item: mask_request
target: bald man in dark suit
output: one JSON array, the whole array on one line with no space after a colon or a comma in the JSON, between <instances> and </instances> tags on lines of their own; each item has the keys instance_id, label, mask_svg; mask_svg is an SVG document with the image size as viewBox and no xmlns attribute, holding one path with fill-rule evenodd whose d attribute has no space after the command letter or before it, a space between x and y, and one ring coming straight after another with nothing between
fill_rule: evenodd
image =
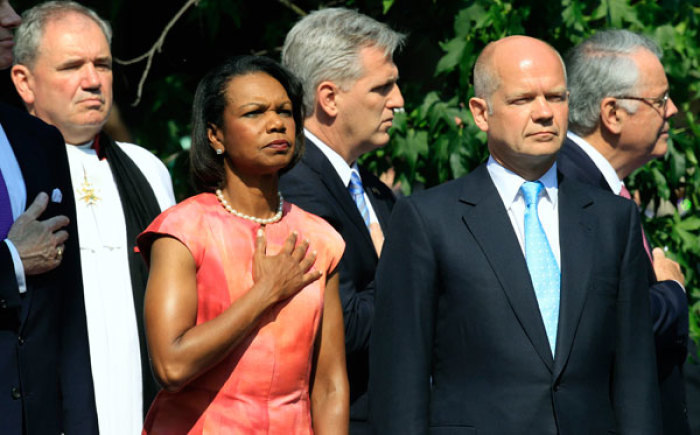
<instances>
[{"instance_id":1,"label":"bald man in dark suit","mask_svg":"<svg viewBox=\"0 0 700 435\"><path fill-rule=\"evenodd\" d=\"M375 434L593 434L614 433L658 435L660 431L658 392L646 278L642 272L648 267L642 245L638 214L632 203L558 174L555 161L567 128L568 98L563 62L554 49L542 41L523 36L511 36L487 45L477 61L474 74L475 97L468 101L477 126L487 133L490 160L464 177L403 199L395 205L378 271L375 321L370 344L370 418Z\"/></svg>"}]
</instances>

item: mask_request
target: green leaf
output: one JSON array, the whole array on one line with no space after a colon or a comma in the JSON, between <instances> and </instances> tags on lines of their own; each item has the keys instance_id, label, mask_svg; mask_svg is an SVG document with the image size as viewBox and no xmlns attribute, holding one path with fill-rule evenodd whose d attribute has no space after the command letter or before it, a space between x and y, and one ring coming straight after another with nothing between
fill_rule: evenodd
<instances>
[{"instance_id":1,"label":"green leaf","mask_svg":"<svg viewBox=\"0 0 700 435\"><path fill-rule=\"evenodd\" d=\"M700 229L700 217L692 216L682 220L677 224L677 228L683 229L689 231L696 231Z\"/></svg>"},{"instance_id":2,"label":"green leaf","mask_svg":"<svg viewBox=\"0 0 700 435\"><path fill-rule=\"evenodd\" d=\"M674 228L675 232L679 235L683 245L683 249L691 252L696 255L700 255L700 245L698 237L698 234L690 232L678 227Z\"/></svg>"},{"instance_id":3,"label":"green leaf","mask_svg":"<svg viewBox=\"0 0 700 435\"><path fill-rule=\"evenodd\" d=\"M463 56L467 43L466 39L462 37L457 37L444 44L440 44L442 49L445 51L445 55L439 60L435 70L435 76L451 71L455 66L459 64Z\"/></svg>"},{"instance_id":4,"label":"green leaf","mask_svg":"<svg viewBox=\"0 0 700 435\"><path fill-rule=\"evenodd\" d=\"M667 182L666 178L661 172L658 168L654 167L651 172L654 179L655 184L656 184L659 190L659 196L664 199L668 199L670 196L670 189Z\"/></svg>"},{"instance_id":5,"label":"green leaf","mask_svg":"<svg viewBox=\"0 0 700 435\"><path fill-rule=\"evenodd\" d=\"M464 163L462 157L459 153L455 153L450 156L449 163L454 177L457 178L468 173L469 169Z\"/></svg>"},{"instance_id":6,"label":"green leaf","mask_svg":"<svg viewBox=\"0 0 700 435\"><path fill-rule=\"evenodd\" d=\"M472 30L472 27L481 28L485 25L489 18L487 11L478 3L475 3L470 6L462 10L456 15L454 23L454 30L457 37L464 37L470 34Z\"/></svg>"},{"instance_id":7,"label":"green leaf","mask_svg":"<svg viewBox=\"0 0 700 435\"><path fill-rule=\"evenodd\" d=\"M638 20L637 13L634 6L631 6L629 0L604 0L594 12L592 17L595 19L605 18L609 26L616 28L623 28L623 22L634 24L641 28L645 26Z\"/></svg>"},{"instance_id":8,"label":"green leaf","mask_svg":"<svg viewBox=\"0 0 700 435\"><path fill-rule=\"evenodd\" d=\"M562 13L562 18L564 25L578 31L583 31L586 20L584 17L584 6L582 2L576 1L566 0L561 3L565 7Z\"/></svg>"},{"instance_id":9,"label":"green leaf","mask_svg":"<svg viewBox=\"0 0 700 435\"><path fill-rule=\"evenodd\" d=\"M668 148L668 152L670 167L671 184L677 185L685 174L686 168L686 160L684 154L677 151L674 146L673 142L669 139Z\"/></svg>"},{"instance_id":10,"label":"green leaf","mask_svg":"<svg viewBox=\"0 0 700 435\"><path fill-rule=\"evenodd\" d=\"M383 0L383 13L385 16L393 5L394 4L394 0Z\"/></svg>"}]
</instances>

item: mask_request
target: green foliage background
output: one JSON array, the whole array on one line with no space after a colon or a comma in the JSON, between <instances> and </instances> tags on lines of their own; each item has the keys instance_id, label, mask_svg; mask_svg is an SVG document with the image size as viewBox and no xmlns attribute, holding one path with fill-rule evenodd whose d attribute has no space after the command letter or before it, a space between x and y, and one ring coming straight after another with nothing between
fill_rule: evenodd
<instances>
[{"instance_id":1,"label":"green foliage background","mask_svg":"<svg viewBox=\"0 0 700 435\"><path fill-rule=\"evenodd\" d=\"M325 6L344 6L357 9L410 35L405 49L396 58L401 74L401 87L406 100L406 112L397 116L391 144L363 159L377 174L393 166L405 194L410 194L412 189L429 187L465 174L486 158L485 135L476 128L465 104L471 95L471 68L478 53L490 41L512 34L525 34L546 40L562 53L598 29L624 28L650 35L663 47L665 67L671 84L671 95L680 112L672 122L670 151L664 159L652 162L631 176L628 185L639 190L648 215L644 223L653 245L667 246L686 274L687 288L691 303L691 335L697 340L700 335L700 175L697 168L700 143L700 34L700 0L612 0L590 1L566 0L293 0L201 0L178 21L166 39L164 49L156 56L139 105L131 107L144 63L115 67L115 98L134 142L152 150L166 162L173 176L176 191L180 200L191 193L186 173L190 107L196 83L207 70L230 54L257 53L277 58L286 33L299 17L289 3L306 12ZM138 2L134 0L84 0L85 4L110 20L114 28L113 53L116 58L131 59L147 50L185 0L162 2ZM35 0L12 0L19 12L39 2Z\"/></svg>"}]
</instances>

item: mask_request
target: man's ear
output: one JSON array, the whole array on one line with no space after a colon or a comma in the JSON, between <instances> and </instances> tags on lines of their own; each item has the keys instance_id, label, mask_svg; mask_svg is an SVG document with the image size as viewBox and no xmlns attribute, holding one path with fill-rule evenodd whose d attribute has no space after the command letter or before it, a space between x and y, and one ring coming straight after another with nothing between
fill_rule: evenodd
<instances>
[{"instance_id":1,"label":"man's ear","mask_svg":"<svg viewBox=\"0 0 700 435\"><path fill-rule=\"evenodd\" d=\"M14 65L11 70L11 78L18 93L26 105L30 106L34 104L35 98L33 88L34 86L32 72L24 65Z\"/></svg>"},{"instance_id":2,"label":"man's ear","mask_svg":"<svg viewBox=\"0 0 700 435\"><path fill-rule=\"evenodd\" d=\"M338 114L338 100L343 97L340 94L340 88L334 83L330 81L324 81L320 83L316 89L316 97L317 110L322 110L325 115L334 119Z\"/></svg>"},{"instance_id":3,"label":"man's ear","mask_svg":"<svg viewBox=\"0 0 700 435\"><path fill-rule=\"evenodd\" d=\"M218 149L225 153L225 147L223 143L223 138L220 130L217 126L210 122L207 127L207 133L208 139L211 147L216 153Z\"/></svg>"},{"instance_id":4,"label":"man's ear","mask_svg":"<svg viewBox=\"0 0 700 435\"><path fill-rule=\"evenodd\" d=\"M612 134L617 135L621 133L624 120L627 114L617 103L617 99L610 97L605 97L600 104L600 112L601 126Z\"/></svg>"},{"instance_id":5,"label":"man's ear","mask_svg":"<svg viewBox=\"0 0 700 435\"><path fill-rule=\"evenodd\" d=\"M485 132L489 131L488 130L488 123L489 111L488 104L486 100L481 98L474 97L469 100L469 107L475 122L478 128Z\"/></svg>"}]
</instances>

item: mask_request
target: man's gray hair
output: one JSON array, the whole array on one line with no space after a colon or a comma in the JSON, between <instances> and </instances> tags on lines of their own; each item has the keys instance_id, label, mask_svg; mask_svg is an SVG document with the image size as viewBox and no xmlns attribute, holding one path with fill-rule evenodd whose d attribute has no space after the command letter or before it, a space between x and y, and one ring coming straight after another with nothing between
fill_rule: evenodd
<instances>
[{"instance_id":1,"label":"man's gray hair","mask_svg":"<svg viewBox=\"0 0 700 435\"><path fill-rule=\"evenodd\" d=\"M600 122L600 102L607 97L620 97L634 94L639 78L639 70L631 56L641 49L646 49L661 59L662 53L658 45L648 37L625 30L607 30L598 32L572 49L567 56L567 67L570 79L569 127L572 132L584 136L592 133ZM630 114L635 113L640 102L627 100L619 100L618 105Z\"/></svg>"},{"instance_id":2,"label":"man's gray hair","mask_svg":"<svg viewBox=\"0 0 700 435\"><path fill-rule=\"evenodd\" d=\"M112 32L110 24L98 16L96 12L78 3L71 1L48 1L27 10L22 14L22 23L15 32L14 63L32 67L38 55L39 46L47 23L53 19L59 18L69 13L77 13L85 16L93 20L103 32L109 45L111 44Z\"/></svg>"},{"instance_id":3,"label":"man's gray hair","mask_svg":"<svg viewBox=\"0 0 700 435\"><path fill-rule=\"evenodd\" d=\"M364 74L363 66L359 59L359 51L366 47L377 47L383 50L389 58L404 42L406 36L395 31L385 24L352 10L341 8L328 8L313 12L297 22L287 35L282 52L282 63L288 68L301 80L304 90L304 106L308 117L313 113L317 86L323 81L328 80L345 89Z\"/></svg>"}]
</instances>

